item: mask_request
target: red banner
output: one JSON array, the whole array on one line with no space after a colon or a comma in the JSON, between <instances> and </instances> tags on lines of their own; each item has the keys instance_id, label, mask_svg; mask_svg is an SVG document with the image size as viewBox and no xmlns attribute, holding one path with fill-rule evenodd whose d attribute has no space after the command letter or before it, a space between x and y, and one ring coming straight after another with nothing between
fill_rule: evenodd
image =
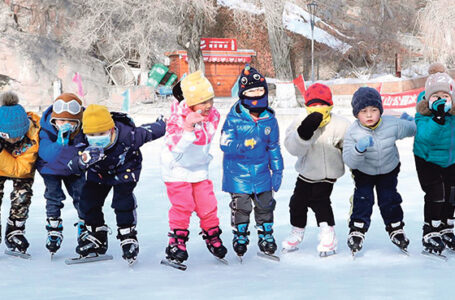
<instances>
[{"instance_id":1,"label":"red banner","mask_svg":"<svg viewBox=\"0 0 455 300\"><path fill-rule=\"evenodd\" d=\"M418 94L424 90L424 88L418 88L420 89L416 89L401 93L385 94L381 94L384 109L391 109L406 108L413 107L416 105Z\"/></svg>"},{"instance_id":2,"label":"red banner","mask_svg":"<svg viewBox=\"0 0 455 300\"><path fill-rule=\"evenodd\" d=\"M204 62L209 62L230 63L250 63L252 59L251 56L238 56L234 55L230 56L221 56L207 55L203 54L203 58ZM189 60L188 59L187 55L183 55L183 58L187 61Z\"/></svg>"},{"instance_id":3,"label":"red banner","mask_svg":"<svg viewBox=\"0 0 455 300\"><path fill-rule=\"evenodd\" d=\"M236 39L224 38L201 38L201 41L200 46L201 50L212 51L237 51L237 43Z\"/></svg>"},{"instance_id":4,"label":"red banner","mask_svg":"<svg viewBox=\"0 0 455 300\"><path fill-rule=\"evenodd\" d=\"M297 87L300 92L303 98L306 90L303 74L302 74L293 80L294 85Z\"/></svg>"}]
</instances>

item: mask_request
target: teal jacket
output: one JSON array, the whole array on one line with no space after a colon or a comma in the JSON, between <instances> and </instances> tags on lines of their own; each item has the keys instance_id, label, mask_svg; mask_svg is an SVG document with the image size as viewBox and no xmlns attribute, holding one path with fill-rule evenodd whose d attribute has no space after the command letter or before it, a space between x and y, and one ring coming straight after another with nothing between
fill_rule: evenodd
<instances>
[{"instance_id":1,"label":"teal jacket","mask_svg":"<svg viewBox=\"0 0 455 300\"><path fill-rule=\"evenodd\" d=\"M414 147L413 151L415 155L427 161L445 168L455 163L455 116L452 110L448 113L451 113L445 117L445 124L441 125L432 120L433 115L428 107L428 101L424 99L418 99L416 108L417 112L415 116L415 121L417 126L417 130L414 142Z\"/></svg>"}]
</instances>

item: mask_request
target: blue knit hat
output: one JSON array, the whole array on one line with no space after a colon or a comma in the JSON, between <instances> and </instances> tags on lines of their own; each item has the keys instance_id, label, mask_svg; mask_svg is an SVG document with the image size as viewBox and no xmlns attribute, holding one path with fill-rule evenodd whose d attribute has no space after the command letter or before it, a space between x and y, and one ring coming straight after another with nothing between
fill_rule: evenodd
<instances>
[{"instance_id":1,"label":"blue knit hat","mask_svg":"<svg viewBox=\"0 0 455 300\"><path fill-rule=\"evenodd\" d=\"M372 106L376 107L380 110L381 116L383 112L382 99L380 93L376 89L368 87L360 87L354 94L351 103L353 109L353 113L356 118L361 109L363 109L368 106Z\"/></svg>"},{"instance_id":2,"label":"blue knit hat","mask_svg":"<svg viewBox=\"0 0 455 300\"><path fill-rule=\"evenodd\" d=\"M26 112L22 106L18 104L19 100L17 95L12 92L4 92L0 97L0 102L2 106L0 106L0 138L17 138L22 137L28 132L30 125L30 120L29 120Z\"/></svg>"},{"instance_id":3,"label":"blue knit hat","mask_svg":"<svg viewBox=\"0 0 455 300\"><path fill-rule=\"evenodd\" d=\"M268 92L267 83L264 76L260 74L257 70L251 67L247 64L245 68L242 71L238 82L239 88L238 95L242 103L245 107L251 111L259 110L263 110L268 107ZM243 94L246 90L261 87L265 88L264 89L264 94L260 96L254 97L249 97Z\"/></svg>"}]
</instances>

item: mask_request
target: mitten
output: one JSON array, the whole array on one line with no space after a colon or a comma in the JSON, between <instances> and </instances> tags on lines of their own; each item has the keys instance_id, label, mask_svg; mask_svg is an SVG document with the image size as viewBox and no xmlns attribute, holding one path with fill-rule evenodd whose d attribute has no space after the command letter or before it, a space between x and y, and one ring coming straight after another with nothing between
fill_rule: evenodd
<instances>
[{"instance_id":1,"label":"mitten","mask_svg":"<svg viewBox=\"0 0 455 300\"><path fill-rule=\"evenodd\" d=\"M204 116L201 115L200 112L192 112L188 114L184 122L183 127L185 131L189 131L190 132L194 130L194 126L198 123L203 121L205 119Z\"/></svg>"},{"instance_id":2,"label":"mitten","mask_svg":"<svg viewBox=\"0 0 455 300\"><path fill-rule=\"evenodd\" d=\"M86 169L91 165L103 159L105 155L104 154L104 148L101 147L89 146L82 153L79 159L79 164L82 169Z\"/></svg>"},{"instance_id":3,"label":"mitten","mask_svg":"<svg viewBox=\"0 0 455 300\"><path fill-rule=\"evenodd\" d=\"M414 119L414 118L405 112L403 112L400 117L400 119L411 121L415 120Z\"/></svg>"},{"instance_id":4,"label":"mitten","mask_svg":"<svg viewBox=\"0 0 455 300\"><path fill-rule=\"evenodd\" d=\"M281 185L282 181L282 177L283 175L281 170L277 171L274 171L272 174L272 189L276 192L278 191Z\"/></svg>"},{"instance_id":5,"label":"mitten","mask_svg":"<svg viewBox=\"0 0 455 300\"><path fill-rule=\"evenodd\" d=\"M441 125L444 125L445 121L445 116L447 112L451 109L451 101L447 101L447 100L442 98L438 98L437 100L429 102L430 108L434 116L432 119L437 123Z\"/></svg>"},{"instance_id":6,"label":"mitten","mask_svg":"<svg viewBox=\"0 0 455 300\"><path fill-rule=\"evenodd\" d=\"M356 148L358 152L362 153L366 151L368 147L374 146L373 137L369 135L367 135L358 140L359 141L355 144L355 148Z\"/></svg>"},{"instance_id":7,"label":"mitten","mask_svg":"<svg viewBox=\"0 0 455 300\"><path fill-rule=\"evenodd\" d=\"M65 123L59 128L58 133L57 140L57 144L61 145L62 146L68 145L69 139L69 137L71 133L72 128L71 124L67 123Z\"/></svg>"},{"instance_id":8,"label":"mitten","mask_svg":"<svg viewBox=\"0 0 455 300\"><path fill-rule=\"evenodd\" d=\"M314 113L309 114L301 123L299 127L298 126L297 131L300 137L304 140L308 140L312 137L314 132L319 126L323 119L323 115L321 113L317 112L312 112Z\"/></svg>"}]
</instances>

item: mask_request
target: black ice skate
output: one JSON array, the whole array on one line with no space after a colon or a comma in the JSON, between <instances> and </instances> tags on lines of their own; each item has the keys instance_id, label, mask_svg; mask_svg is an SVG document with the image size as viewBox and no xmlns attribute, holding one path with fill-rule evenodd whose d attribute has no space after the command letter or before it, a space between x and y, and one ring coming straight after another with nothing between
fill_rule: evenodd
<instances>
[{"instance_id":1,"label":"black ice skate","mask_svg":"<svg viewBox=\"0 0 455 300\"><path fill-rule=\"evenodd\" d=\"M48 235L46 243L46 247L49 251L51 254L51 258L60 248L63 239L63 235L62 233L63 229L62 222L61 218L47 218L47 222L46 229L48 231Z\"/></svg>"},{"instance_id":2,"label":"black ice skate","mask_svg":"<svg viewBox=\"0 0 455 300\"><path fill-rule=\"evenodd\" d=\"M242 261L242 256L246 253L249 242L248 236L250 233L248 230L248 223L242 223L235 226L236 230L233 230L234 237L233 240L233 248L237 255L241 263Z\"/></svg>"},{"instance_id":3,"label":"black ice skate","mask_svg":"<svg viewBox=\"0 0 455 300\"><path fill-rule=\"evenodd\" d=\"M227 264L227 262L224 258L227 252L227 250L222 243L222 242L220 238L220 234L222 233L221 229L217 226L209 229L206 231L204 231L200 234L202 234L203 238L206 242L207 247L212 254L223 263Z\"/></svg>"},{"instance_id":4,"label":"black ice skate","mask_svg":"<svg viewBox=\"0 0 455 300\"><path fill-rule=\"evenodd\" d=\"M24 235L25 233L25 220L12 220L8 217L5 235L5 243L7 247L5 254L16 256L23 258L30 258L30 255L25 252L29 246L28 242Z\"/></svg>"},{"instance_id":5,"label":"black ice skate","mask_svg":"<svg viewBox=\"0 0 455 300\"><path fill-rule=\"evenodd\" d=\"M437 226L426 224L423 227L423 235L422 242L424 249L421 254L428 255L433 255L437 257L441 258L445 260L447 259L442 253L445 248L445 245L441 237L440 231L442 226ZM432 224L434 223L438 225L437 222L433 221Z\"/></svg>"},{"instance_id":6,"label":"black ice skate","mask_svg":"<svg viewBox=\"0 0 455 300\"><path fill-rule=\"evenodd\" d=\"M260 250L257 254L262 257L268 258L277 261L281 260L279 258L279 257L274 255L275 251L276 251L277 247L275 240L272 234L273 234L273 228L272 230L273 223L265 223L262 225L257 225L258 233L258 245Z\"/></svg>"},{"instance_id":7,"label":"black ice skate","mask_svg":"<svg viewBox=\"0 0 455 300\"><path fill-rule=\"evenodd\" d=\"M165 251L166 253L166 259L161 260L161 264L166 265L182 270L186 270L187 266L182 263L184 261L188 259L188 253L186 247L186 242L188 241L189 231L182 229L175 229L167 235L170 237L168 246L167 246Z\"/></svg>"},{"instance_id":8,"label":"black ice skate","mask_svg":"<svg viewBox=\"0 0 455 300\"><path fill-rule=\"evenodd\" d=\"M84 257L90 254L100 255L105 254L108 248L108 239L107 237L109 229L106 225L97 227L93 226L81 235L76 248L76 252L80 255Z\"/></svg>"},{"instance_id":9,"label":"black ice skate","mask_svg":"<svg viewBox=\"0 0 455 300\"><path fill-rule=\"evenodd\" d=\"M365 238L365 234L366 230L363 227L364 223L361 223L361 226L351 226L349 235L348 236L347 244L351 251L353 258L355 257L355 254L361 250L363 246L363 242Z\"/></svg>"},{"instance_id":10,"label":"black ice skate","mask_svg":"<svg viewBox=\"0 0 455 300\"><path fill-rule=\"evenodd\" d=\"M454 225L443 225L443 229L440 231L441 237L446 247L452 251L455 251L455 237L453 229L454 229Z\"/></svg>"},{"instance_id":11,"label":"black ice skate","mask_svg":"<svg viewBox=\"0 0 455 300\"><path fill-rule=\"evenodd\" d=\"M404 253L408 255L409 255L407 248L409 244L409 240L406 236L403 229L405 223L401 222L396 222L398 223L393 223L387 226L386 225L386 230L389 234L389 236L393 244L394 244Z\"/></svg>"},{"instance_id":12,"label":"black ice skate","mask_svg":"<svg viewBox=\"0 0 455 300\"><path fill-rule=\"evenodd\" d=\"M80 237L81 237L83 233L87 231L87 228L84 221L82 220L80 220L76 223L74 223L75 228L76 226L77 232L77 240L79 243Z\"/></svg>"},{"instance_id":13,"label":"black ice skate","mask_svg":"<svg viewBox=\"0 0 455 300\"><path fill-rule=\"evenodd\" d=\"M131 265L135 263L139 252L139 246L137 238L137 232L134 225L130 227L122 228L118 228L118 234L116 238L120 240L120 244L122 248L123 253L122 257Z\"/></svg>"}]
</instances>

